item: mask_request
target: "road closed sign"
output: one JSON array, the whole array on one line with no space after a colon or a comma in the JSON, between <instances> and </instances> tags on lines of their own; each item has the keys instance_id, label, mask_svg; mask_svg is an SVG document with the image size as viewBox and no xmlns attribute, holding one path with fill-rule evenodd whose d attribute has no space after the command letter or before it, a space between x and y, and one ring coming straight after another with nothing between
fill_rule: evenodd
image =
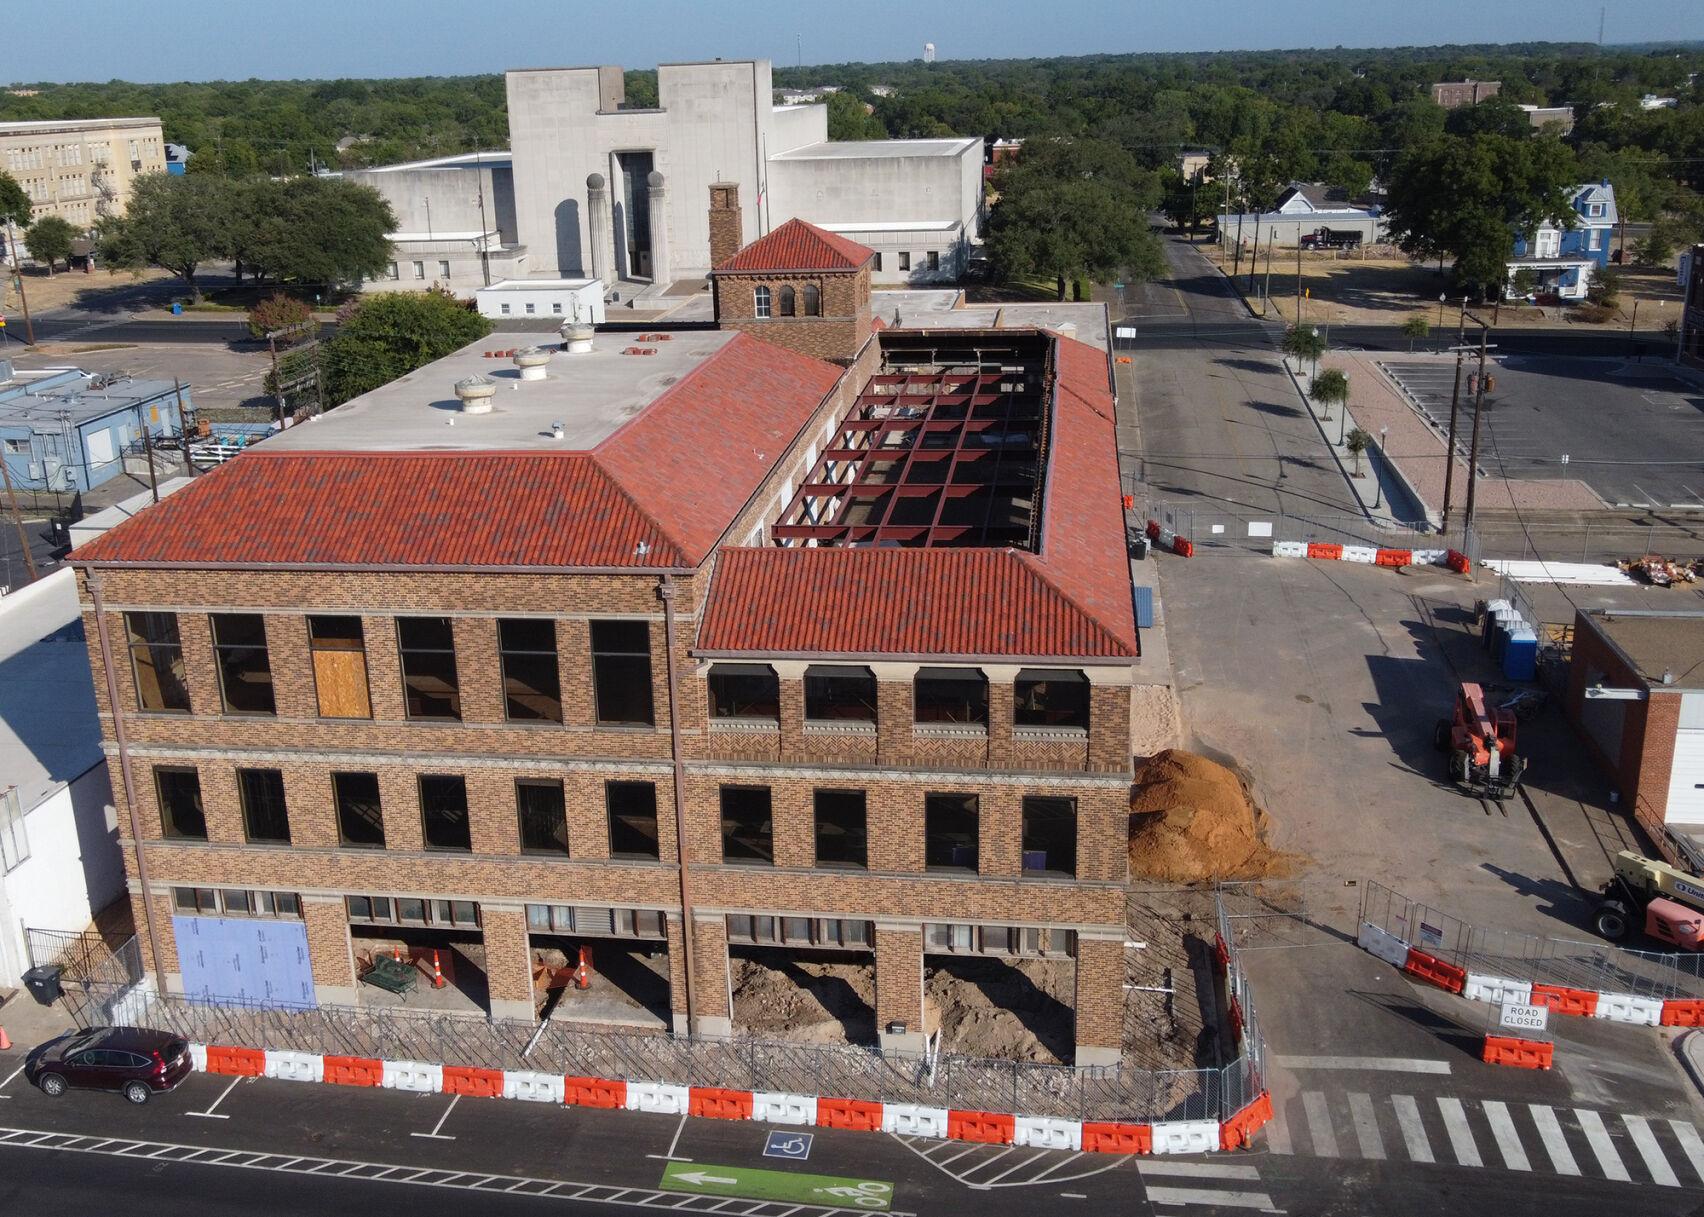
<instances>
[{"instance_id":1,"label":"road closed sign","mask_svg":"<svg viewBox=\"0 0 1704 1217\"><path fill-rule=\"evenodd\" d=\"M1499 1027L1505 1030L1525 1032L1542 1031L1546 1029L1549 1010L1544 1006L1513 1003L1506 1003L1500 1006L1499 1015Z\"/></svg>"}]
</instances>

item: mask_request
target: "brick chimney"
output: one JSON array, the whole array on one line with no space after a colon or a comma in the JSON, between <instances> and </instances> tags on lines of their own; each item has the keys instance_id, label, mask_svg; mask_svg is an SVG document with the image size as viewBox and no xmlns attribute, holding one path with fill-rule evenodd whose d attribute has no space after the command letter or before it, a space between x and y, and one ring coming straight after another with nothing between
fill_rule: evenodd
<instances>
[{"instance_id":1,"label":"brick chimney","mask_svg":"<svg viewBox=\"0 0 1704 1217\"><path fill-rule=\"evenodd\" d=\"M710 185L709 234L711 267L715 268L737 253L744 246L742 217L739 198L739 186L735 183L717 182Z\"/></svg>"}]
</instances>

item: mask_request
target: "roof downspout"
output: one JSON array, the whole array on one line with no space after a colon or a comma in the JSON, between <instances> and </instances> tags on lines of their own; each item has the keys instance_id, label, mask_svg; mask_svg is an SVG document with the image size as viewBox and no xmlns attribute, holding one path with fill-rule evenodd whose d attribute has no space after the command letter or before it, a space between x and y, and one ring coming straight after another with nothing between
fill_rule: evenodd
<instances>
[{"instance_id":1,"label":"roof downspout","mask_svg":"<svg viewBox=\"0 0 1704 1217\"><path fill-rule=\"evenodd\" d=\"M676 658L675 601L676 587L671 576L665 573L659 580L658 594L664 606L665 624L665 650L671 749L673 768L673 798L677 845L679 885L682 921L682 940L687 1026L688 1036L694 1032L693 921L685 815L683 746L679 716Z\"/></svg>"},{"instance_id":2,"label":"roof downspout","mask_svg":"<svg viewBox=\"0 0 1704 1217\"><path fill-rule=\"evenodd\" d=\"M158 984L163 993L166 979L155 918L132 772L103 602L101 577L96 571L86 571L86 584L92 599L102 663L105 676L125 792L125 799L136 857L138 877L142 897L144 920Z\"/></svg>"}]
</instances>

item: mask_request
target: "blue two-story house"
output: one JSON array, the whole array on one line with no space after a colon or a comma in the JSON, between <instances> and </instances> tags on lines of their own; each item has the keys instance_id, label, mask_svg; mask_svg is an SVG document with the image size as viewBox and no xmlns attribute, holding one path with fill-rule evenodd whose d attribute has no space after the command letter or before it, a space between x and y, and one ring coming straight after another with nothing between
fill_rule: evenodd
<instances>
[{"instance_id":1,"label":"blue two-story house","mask_svg":"<svg viewBox=\"0 0 1704 1217\"><path fill-rule=\"evenodd\" d=\"M1593 269L1607 267L1612 231L1618 219L1613 185L1606 179L1599 183L1580 185L1569 195L1576 227L1567 230L1553 220L1545 220L1529 240L1525 233L1516 232L1513 255L1507 266L1506 296L1514 296L1513 278L1521 271L1530 271L1534 277L1533 296L1571 300L1584 299Z\"/></svg>"}]
</instances>

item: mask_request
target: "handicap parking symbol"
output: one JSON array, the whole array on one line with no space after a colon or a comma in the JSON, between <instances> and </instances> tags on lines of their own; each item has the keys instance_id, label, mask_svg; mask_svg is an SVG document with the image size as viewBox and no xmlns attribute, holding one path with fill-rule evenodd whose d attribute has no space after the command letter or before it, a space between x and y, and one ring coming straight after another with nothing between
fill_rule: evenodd
<instances>
[{"instance_id":1,"label":"handicap parking symbol","mask_svg":"<svg viewBox=\"0 0 1704 1217\"><path fill-rule=\"evenodd\" d=\"M814 1134L798 1132L770 1131L762 1156L798 1160L802 1161L808 1159Z\"/></svg>"}]
</instances>

